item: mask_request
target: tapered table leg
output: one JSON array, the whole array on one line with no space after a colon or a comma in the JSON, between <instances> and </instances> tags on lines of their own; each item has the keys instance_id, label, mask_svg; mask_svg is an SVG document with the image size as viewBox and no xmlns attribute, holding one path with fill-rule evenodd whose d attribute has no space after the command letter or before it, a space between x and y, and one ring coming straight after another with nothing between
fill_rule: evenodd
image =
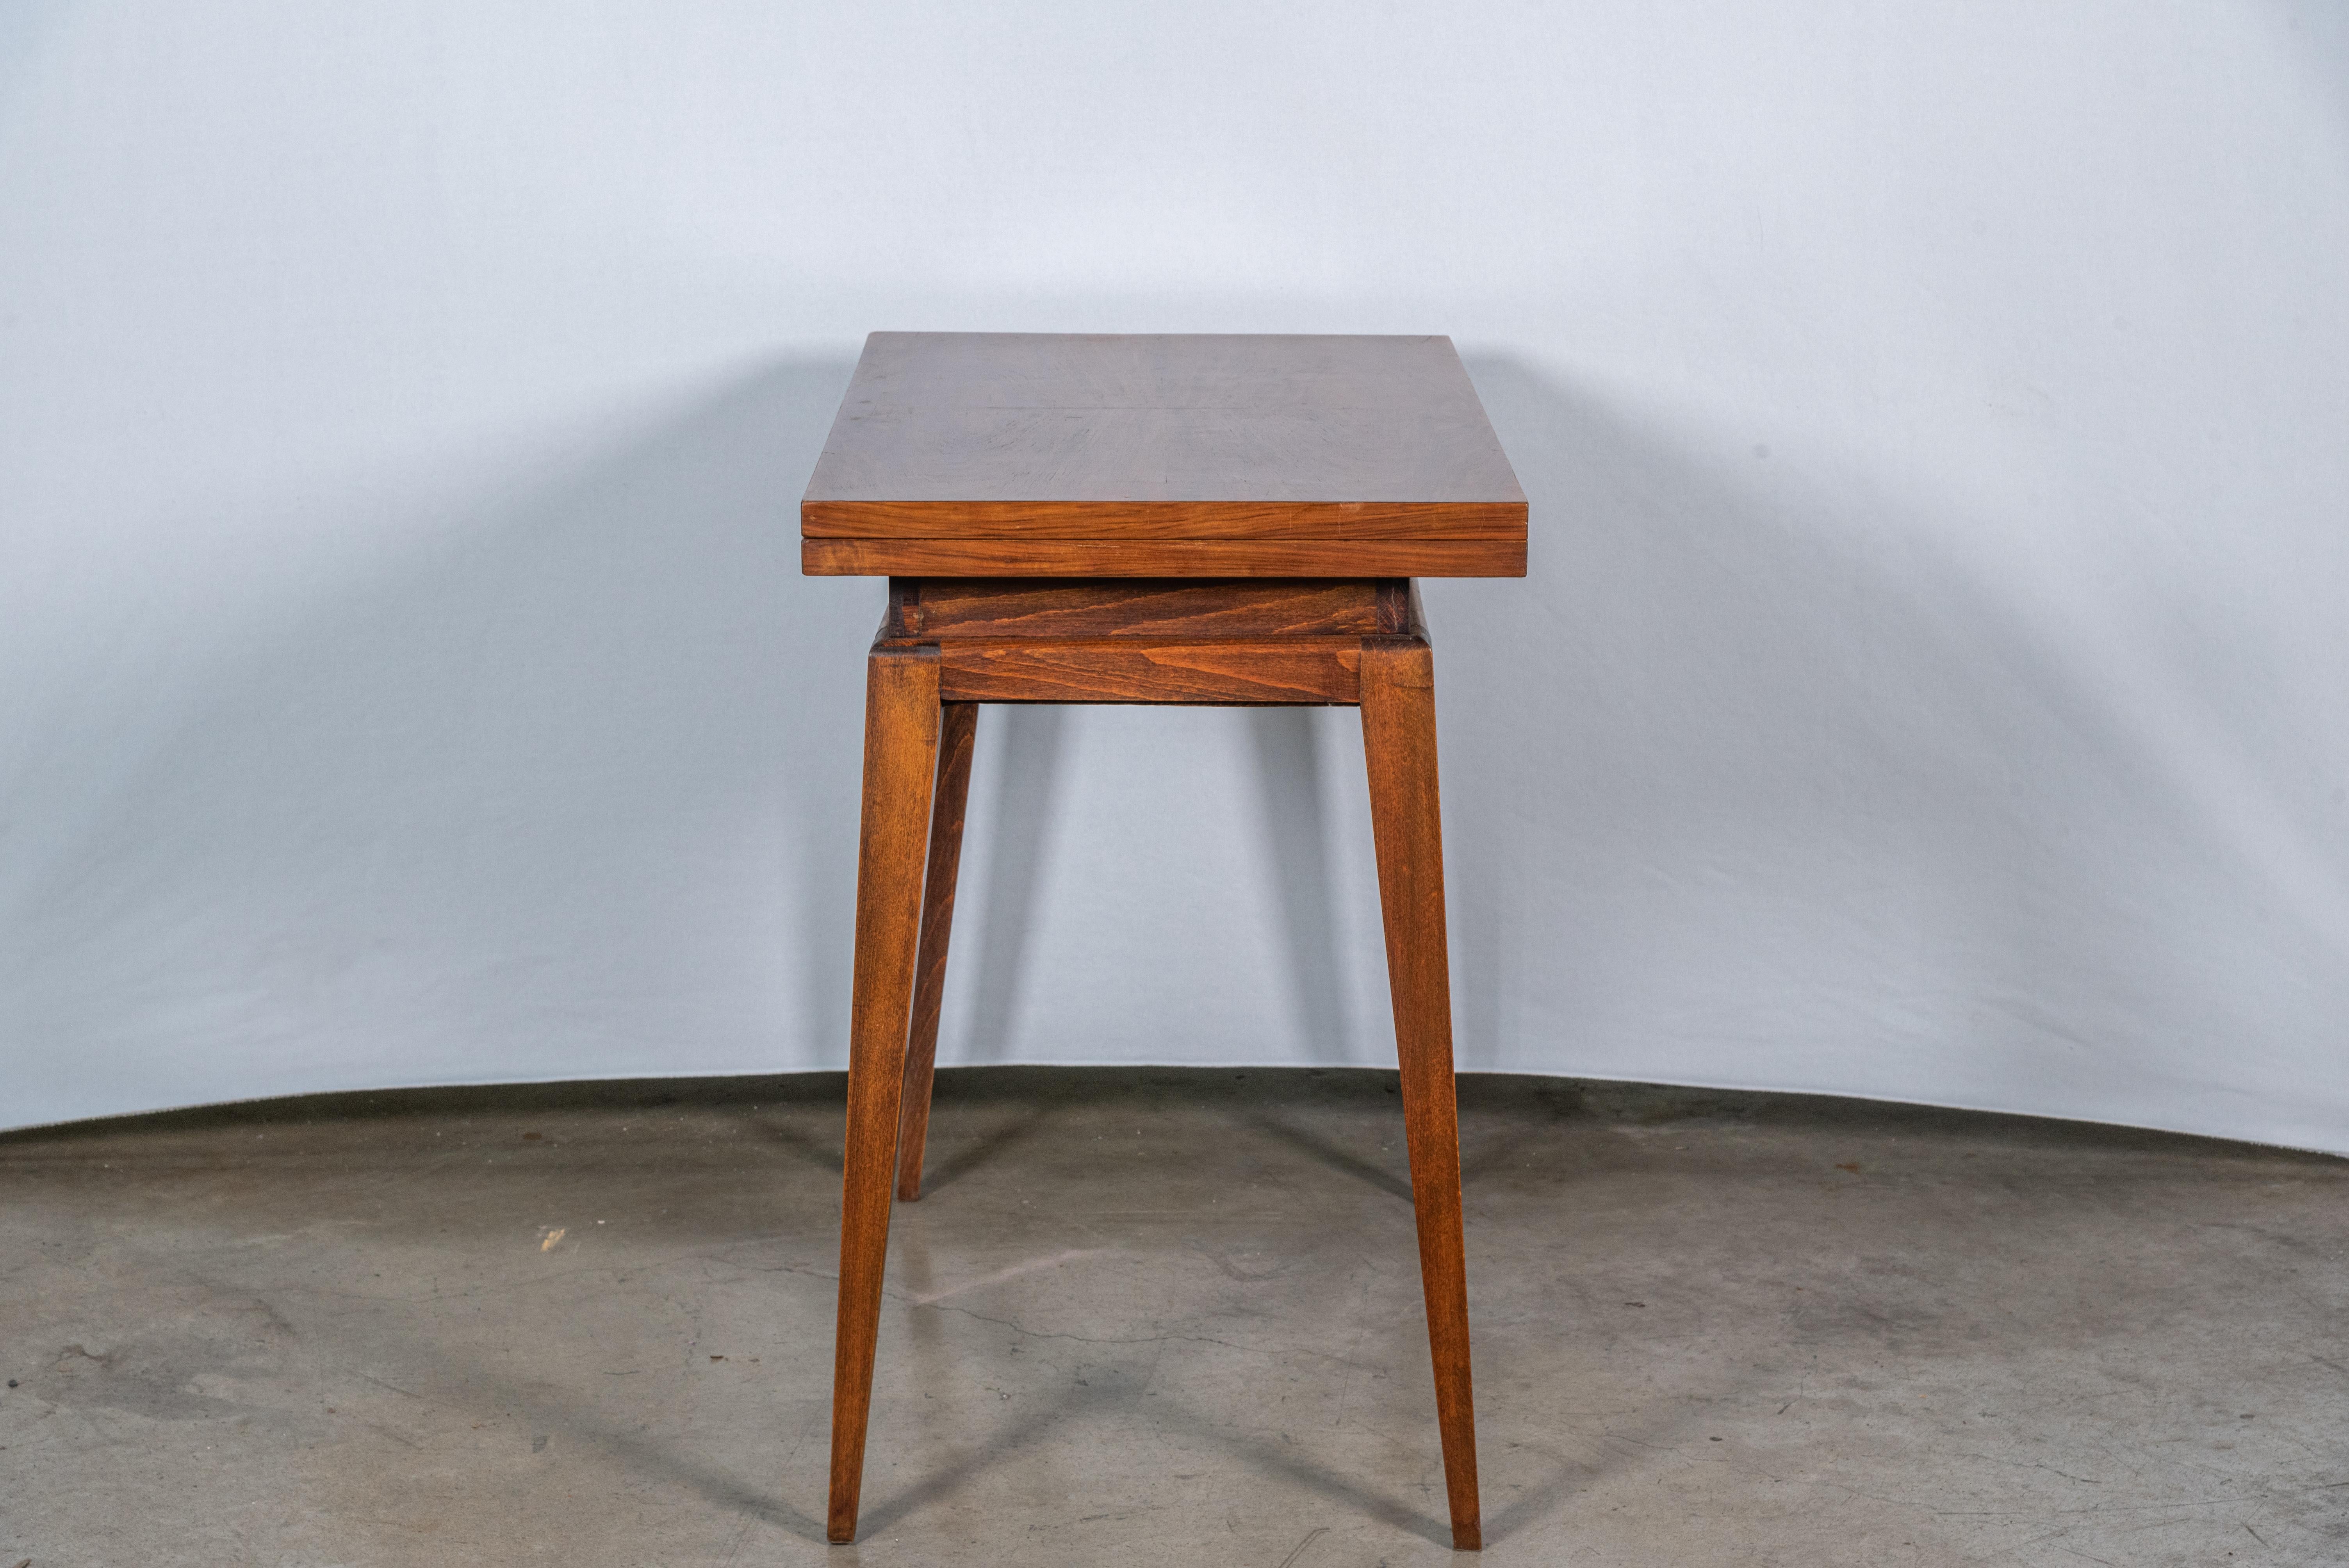
<instances>
[{"instance_id":1,"label":"tapered table leg","mask_svg":"<svg viewBox=\"0 0 2349 1568\"><path fill-rule=\"evenodd\" d=\"M827 1538L837 1543L854 1537L886 1246L932 791L940 727L938 663L936 649L875 650L869 658L850 1053Z\"/></svg>"},{"instance_id":2,"label":"tapered table leg","mask_svg":"<svg viewBox=\"0 0 2349 1568\"><path fill-rule=\"evenodd\" d=\"M1416 638L1366 639L1361 663L1361 706L1409 1155L1446 1483L1455 1549L1481 1548L1481 1523L1476 1479L1455 1091L1451 1037L1432 657L1428 644Z\"/></svg>"},{"instance_id":3,"label":"tapered table leg","mask_svg":"<svg viewBox=\"0 0 2349 1568\"><path fill-rule=\"evenodd\" d=\"M931 814L927 862L897 1146L897 1198L906 1202L918 1201L933 1084L936 1050L978 705L959 702L945 704Z\"/></svg>"}]
</instances>

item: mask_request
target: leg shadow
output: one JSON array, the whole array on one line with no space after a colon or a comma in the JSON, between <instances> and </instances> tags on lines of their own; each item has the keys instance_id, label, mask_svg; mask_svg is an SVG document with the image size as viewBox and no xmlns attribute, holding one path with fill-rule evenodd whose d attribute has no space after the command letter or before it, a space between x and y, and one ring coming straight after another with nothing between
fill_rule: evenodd
<instances>
[{"instance_id":1,"label":"leg shadow","mask_svg":"<svg viewBox=\"0 0 2349 1568\"><path fill-rule=\"evenodd\" d=\"M1031 1411L991 1433L941 1469L936 1470L906 1491L860 1514L859 1535L865 1538L950 1495L975 1477L1090 1411L1115 1402L1123 1396L1113 1388L1092 1389L1071 1387L1049 1405Z\"/></svg>"},{"instance_id":2,"label":"leg shadow","mask_svg":"<svg viewBox=\"0 0 2349 1568\"><path fill-rule=\"evenodd\" d=\"M1011 1031L1023 988L1054 794L1057 790L1066 721L1065 709L1056 706L1004 705L993 710L1000 717L999 764L988 844L970 1048L973 1061L1005 1061L1012 1054Z\"/></svg>"},{"instance_id":3,"label":"leg shadow","mask_svg":"<svg viewBox=\"0 0 2349 1568\"><path fill-rule=\"evenodd\" d=\"M1350 1031L1346 994L1333 937L1335 922L1326 824L1322 803L1325 769L1314 714L1309 709L1275 707L1245 709L1263 800L1268 857L1274 869L1279 899L1294 1014L1309 1060L1335 1065L1344 1061Z\"/></svg>"},{"instance_id":4,"label":"leg shadow","mask_svg":"<svg viewBox=\"0 0 2349 1568\"><path fill-rule=\"evenodd\" d=\"M1433 1521L1397 1500L1366 1489L1357 1481L1244 1432L1206 1422L1170 1400L1161 1398L1151 1412L1154 1423L1224 1450L1253 1470L1277 1475L1323 1499L1448 1550L1453 1545L1448 1521Z\"/></svg>"},{"instance_id":5,"label":"leg shadow","mask_svg":"<svg viewBox=\"0 0 2349 1568\"><path fill-rule=\"evenodd\" d=\"M1479 1074L1463 1076L1459 1094L1463 1181L1508 1168L1528 1150L1556 1151L1568 1125L1588 1116L1583 1089L1575 1080L1514 1075Z\"/></svg>"},{"instance_id":6,"label":"leg shadow","mask_svg":"<svg viewBox=\"0 0 2349 1568\"><path fill-rule=\"evenodd\" d=\"M1251 1107L1239 1109L1238 1119L1244 1124L1300 1153L1324 1168L1341 1173L1408 1203L1413 1196L1408 1179L1364 1159L1318 1134L1281 1119L1259 1109ZM1402 1130L1399 1099L1395 1107L1397 1140L1400 1143Z\"/></svg>"},{"instance_id":7,"label":"leg shadow","mask_svg":"<svg viewBox=\"0 0 2349 1568\"><path fill-rule=\"evenodd\" d=\"M1051 1118L1049 1110L1035 1108L982 1133L976 1140L955 1149L949 1156L933 1165L926 1165L922 1181L922 1194L926 1198L999 1158L1003 1153L1033 1137ZM935 1119L931 1125L930 1148L936 1148L940 1128Z\"/></svg>"},{"instance_id":8,"label":"leg shadow","mask_svg":"<svg viewBox=\"0 0 2349 1568\"><path fill-rule=\"evenodd\" d=\"M1580 1486L1586 1486L1596 1467L1558 1459L1550 1473L1540 1482L1523 1491L1503 1508L1485 1515L1484 1532L1487 1546L1497 1544L1547 1516Z\"/></svg>"},{"instance_id":9,"label":"leg shadow","mask_svg":"<svg viewBox=\"0 0 2349 1568\"><path fill-rule=\"evenodd\" d=\"M810 1164L837 1175L844 1172L843 1148L838 1140L812 1136L790 1122L770 1119L761 1119L754 1123L760 1134L769 1141L791 1151Z\"/></svg>"},{"instance_id":10,"label":"leg shadow","mask_svg":"<svg viewBox=\"0 0 2349 1568\"><path fill-rule=\"evenodd\" d=\"M0 940L0 988L27 1006L56 1064L16 1097L43 1118L222 1099L419 1082L450 1082L822 1064L844 1038L856 838L860 665L879 604L875 585L802 577L778 499L801 486L851 367L817 361L772 363L694 388L616 438L511 458L512 473L455 500L397 488L321 499L317 530L400 538L401 552L358 559L190 648L143 698L141 747L113 762L87 738L56 748L51 769L111 769L86 782L82 823L50 847L11 903L38 928L78 934L32 971ZM136 1057L159 1065L124 1088L90 1063ZM240 975L233 1006L212 1007L223 975ZM89 715L88 736L111 734L119 716Z\"/></svg>"},{"instance_id":11,"label":"leg shadow","mask_svg":"<svg viewBox=\"0 0 2349 1568\"><path fill-rule=\"evenodd\" d=\"M367 1380L411 1398L493 1416L521 1414L541 1432L554 1433L605 1457L627 1474L686 1486L719 1508L773 1523L804 1541L824 1542L825 1522L802 1512L781 1497L753 1488L719 1468L700 1461L680 1445L622 1427L543 1382L523 1383L502 1377L480 1363L450 1354L444 1345L429 1346L429 1364L402 1377L431 1391L421 1393L374 1377ZM349 1367L380 1359L383 1347L379 1341L345 1360ZM315 1347L320 1339L321 1322L305 1321L302 1331Z\"/></svg>"}]
</instances>

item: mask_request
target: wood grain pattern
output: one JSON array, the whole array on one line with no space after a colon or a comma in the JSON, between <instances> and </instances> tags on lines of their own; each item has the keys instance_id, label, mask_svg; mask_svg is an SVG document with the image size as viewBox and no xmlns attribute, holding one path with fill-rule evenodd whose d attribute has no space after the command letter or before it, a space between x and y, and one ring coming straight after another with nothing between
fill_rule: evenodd
<instances>
[{"instance_id":1,"label":"wood grain pattern","mask_svg":"<svg viewBox=\"0 0 2349 1568\"><path fill-rule=\"evenodd\" d=\"M1458 539L1521 542L1526 536L1528 505L1523 500L1488 502L1289 502L1102 500L927 501L802 501L802 535L811 538L1113 539L1117 540L1285 538L1349 540Z\"/></svg>"},{"instance_id":2,"label":"wood grain pattern","mask_svg":"<svg viewBox=\"0 0 2349 1568\"><path fill-rule=\"evenodd\" d=\"M1451 1034L1432 652L1423 638L1367 639L1361 650L1361 704L1392 997L1442 1446L1455 1550L1481 1547L1461 1202L1457 1114Z\"/></svg>"},{"instance_id":3,"label":"wood grain pattern","mask_svg":"<svg viewBox=\"0 0 2349 1568\"><path fill-rule=\"evenodd\" d=\"M870 335L805 496L812 503L1196 501L1220 503L1523 503L1524 498L1451 340L1443 336L878 333Z\"/></svg>"},{"instance_id":4,"label":"wood grain pattern","mask_svg":"<svg viewBox=\"0 0 2349 1568\"><path fill-rule=\"evenodd\" d=\"M1262 641L1211 641L1101 638L1078 640L957 640L940 643L941 691L947 700L960 702L1143 703L1164 704L1352 704L1357 698L1361 640L1355 636Z\"/></svg>"},{"instance_id":5,"label":"wood grain pattern","mask_svg":"<svg viewBox=\"0 0 2349 1568\"><path fill-rule=\"evenodd\" d=\"M1099 580L1051 579L893 580L892 599L901 606L894 634L922 639L976 637L1218 637L1371 634L1385 629L1380 621L1380 584L1365 580Z\"/></svg>"},{"instance_id":6,"label":"wood grain pattern","mask_svg":"<svg viewBox=\"0 0 2349 1568\"><path fill-rule=\"evenodd\" d=\"M810 575L980 577L1066 576L1080 577L1520 577L1526 575L1526 550L1523 540L1321 540L1278 538L1239 540L1133 540L803 539L802 572Z\"/></svg>"},{"instance_id":7,"label":"wood grain pattern","mask_svg":"<svg viewBox=\"0 0 2349 1568\"><path fill-rule=\"evenodd\" d=\"M869 656L843 1178L843 1221L833 1393L828 1539L845 1542L854 1536L888 1229L933 783L940 724L938 658L932 649L876 650Z\"/></svg>"},{"instance_id":8,"label":"wood grain pattern","mask_svg":"<svg viewBox=\"0 0 2349 1568\"><path fill-rule=\"evenodd\" d=\"M1481 1545L1445 929L1432 656L1415 583L1392 577L1298 581L1166 582L1102 574L1112 581L894 577L869 672L828 1536L844 1542L854 1535L894 1177L901 1198L918 1197L978 702L1360 703L1437 1410L1454 1546Z\"/></svg>"},{"instance_id":9,"label":"wood grain pattern","mask_svg":"<svg viewBox=\"0 0 2349 1568\"><path fill-rule=\"evenodd\" d=\"M1527 503L1450 339L1441 337L874 333L870 337L802 502L802 570L811 574L1174 576L1522 575Z\"/></svg>"},{"instance_id":10,"label":"wood grain pattern","mask_svg":"<svg viewBox=\"0 0 2349 1568\"><path fill-rule=\"evenodd\" d=\"M1375 585L1378 632L1392 634L1407 634L1415 630L1413 620L1416 589L1412 579L1380 579Z\"/></svg>"},{"instance_id":11,"label":"wood grain pattern","mask_svg":"<svg viewBox=\"0 0 2349 1568\"><path fill-rule=\"evenodd\" d=\"M897 1142L897 1198L905 1202L919 1200L944 986L976 730L977 706L968 702L947 702L943 707L911 1016Z\"/></svg>"}]
</instances>

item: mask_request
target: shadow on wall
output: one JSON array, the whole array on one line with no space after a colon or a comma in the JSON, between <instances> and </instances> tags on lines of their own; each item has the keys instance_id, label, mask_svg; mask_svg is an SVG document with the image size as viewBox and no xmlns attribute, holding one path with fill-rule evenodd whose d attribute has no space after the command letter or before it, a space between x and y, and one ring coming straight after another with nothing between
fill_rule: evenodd
<instances>
[{"instance_id":1,"label":"shadow on wall","mask_svg":"<svg viewBox=\"0 0 2349 1568\"><path fill-rule=\"evenodd\" d=\"M853 366L830 361L770 366L697 399L609 454L460 521L429 554L313 605L249 657L181 675L191 690L79 840L55 858L24 911L43 945L26 979L29 1037L47 1048L18 1078L16 1121L300 1089L614 1072L765 1070L821 1063L810 1043L844 1037L864 647L880 614L874 584L800 578L794 503Z\"/></svg>"},{"instance_id":2,"label":"shadow on wall","mask_svg":"<svg viewBox=\"0 0 2349 1568\"><path fill-rule=\"evenodd\" d=\"M1940 543L1940 521L1885 504L1855 517L1853 475L1825 495L1770 469L1766 447L1710 451L1647 429L1512 360L1483 357L1470 368L1534 506L1529 579L1426 585L1438 658L1458 1002L1465 1065L1877 1096L2279 1138L2278 1109L2306 1110L2302 1137L2320 1144L2345 1109L2306 1107L2307 1073L2345 978L2341 953L2192 799L2165 738L2137 733L2069 626L2039 624Z\"/></svg>"},{"instance_id":3,"label":"shadow on wall","mask_svg":"<svg viewBox=\"0 0 2349 1568\"><path fill-rule=\"evenodd\" d=\"M2033 624L1893 504L1853 518L1853 482L1823 498L1766 473L1774 459L1671 438L1506 358L1471 367L1535 506L1532 577L1426 585L1437 656L1463 1066L1871 1095L2337 1146L2349 1109L2308 1080L2345 989L2343 957L2192 803L2160 745L2133 731L2055 628ZM462 521L441 546L306 609L248 657L180 673L186 696L26 900L12 994L27 1043L11 1068L13 1123L256 1094L501 1078L779 1070L836 1064L846 1033L864 649L880 612L874 583L800 578L792 507L852 366L831 361L772 366L698 400L610 453ZM1358 758L1336 769L1330 715L1227 715L1267 829L1268 889L1300 1063L1382 1060L1391 1049L1374 925L1343 904L1373 884L1367 832L1329 830L1325 789L1361 792ZM1031 947L1074 714L992 708L1003 752L996 795L972 800L984 923L955 962L973 965L975 1060L1082 1058L1091 1042L1011 1036L1022 985L1060 984ZM1164 801L1119 801L1146 821Z\"/></svg>"},{"instance_id":4,"label":"shadow on wall","mask_svg":"<svg viewBox=\"0 0 2349 1568\"><path fill-rule=\"evenodd\" d=\"M1857 515L1868 476L1830 470L1820 487L1760 447L1710 449L1504 358L1470 366L1535 506L1532 576L1424 585L1437 641L1460 1053L1464 1067L1845 1093L2275 1137L2274 1106L2304 1102L2304 1051L2318 1047L2344 977L2339 954L2196 799L2168 735L2145 732L2076 627L2050 624L1993 584L2030 564L1961 557L1945 545L1950 520L1891 497ZM1269 913L1295 1013L1291 1060L1327 1066L1384 1058L1391 1048L1374 928L1342 905L1373 885L1367 833L1326 822L1329 716L1274 709L1226 716L1258 799ZM974 797L973 842L993 845L967 896L986 912L956 965L977 965L968 1059L990 1063L1093 1054L1047 1006L1022 1008L1023 986L1071 981L1035 944L1055 815L1088 780L1063 777L1080 713L990 709L1004 765L999 789ZM1180 820L1187 783L1169 777L1119 807L1136 824ZM1184 963L1185 933L1172 928L1149 949L1159 964ZM1350 755L1334 788L1360 796L1360 758ZM1118 918L1161 917L1140 890Z\"/></svg>"},{"instance_id":5,"label":"shadow on wall","mask_svg":"<svg viewBox=\"0 0 2349 1568\"><path fill-rule=\"evenodd\" d=\"M1073 792L1101 786L1097 777L1070 776L1074 727L1102 720L1101 711L1049 705L988 707L981 719L980 742L1000 759L976 787L952 973L969 988L968 1029L948 1028L953 1059L974 1064L1031 1061L1054 1056L1096 1061L1101 1047L1090 1036L1075 1039L1052 1020L1057 998L1034 987L1069 980L1064 963L1038 952L1038 928L1048 922L1057 832ZM1264 866L1293 1060L1316 1064L1358 1065L1350 1020L1359 1012L1339 934L1377 918L1367 907L1351 922L1340 921L1340 882L1327 811L1324 714L1303 708L1213 709L1201 730L1238 748L1240 773L1257 799L1257 827L1243 851ZM1144 836L1202 832L1228 837L1242 824L1198 811L1196 768L1185 768L1148 780L1149 798L1121 799L1116 843L1085 843L1123 879ZM1201 987L1233 984L1203 935L1144 883L1131 883L1118 917L1138 930L1164 922L1145 960L1129 948L1132 962L1196 966ZM1088 973L1080 983L1116 990L1120 976ZM1364 792L1358 748L1346 779L1358 794ZM1202 1031L1204 1020L1167 1018L1169 1029ZM1356 824L1359 851L1368 861L1367 820ZM1179 722L1159 709L1141 719L1146 725ZM1268 996L1263 1005L1270 1016L1283 1011Z\"/></svg>"},{"instance_id":6,"label":"shadow on wall","mask_svg":"<svg viewBox=\"0 0 2349 1568\"><path fill-rule=\"evenodd\" d=\"M1031 939L1039 916L1050 830L1061 782L1068 711L1057 705L988 706L980 712L979 744L999 746L1002 761L983 826L976 821L963 865L984 860L983 886L974 891L966 882L957 898L964 907L983 903L985 913L978 941L950 946L949 964L955 969L975 965L968 1058L976 1062L1012 1062L1022 1058L1013 1032L1032 966Z\"/></svg>"},{"instance_id":7,"label":"shadow on wall","mask_svg":"<svg viewBox=\"0 0 2349 1568\"><path fill-rule=\"evenodd\" d=\"M1247 738L1262 799L1263 849L1276 880L1278 914L1296 1034L1309 1062L1341 1066L1362 1059L1349 1046L1354 1014L1338 934L1340 901L1344 895L1333 860L1322 729L1309 709L1268 708L1247 710ZM1363 822L1367 828L1367 779L1358 765L1350 782L1362 797ZM1346 847L1358 857L1366 858L1371 845L1362 841ZM1358 725L1357 714L1349 712L1345 722ZM1391 1024L1380 1036L1391 1040Z\"/></svg>"}]
</instances>

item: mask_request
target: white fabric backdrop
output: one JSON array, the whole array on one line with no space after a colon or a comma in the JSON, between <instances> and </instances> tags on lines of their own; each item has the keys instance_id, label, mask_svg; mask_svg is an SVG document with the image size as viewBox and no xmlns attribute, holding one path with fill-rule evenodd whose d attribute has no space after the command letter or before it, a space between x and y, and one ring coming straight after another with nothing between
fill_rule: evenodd
<instances>
[{"instance_id":1,"label":"white fabric backdrop","mask_svg":"<svg viewBox=\"0 0 2349 1568\"><path fill-rule=\"evenodd\" d=\"M106 6L27 1L0 17L0 1125L361 1085L827 1068L843 1061L861 669L879 587L796 576L794 503L866 329L1448 331L1460 343L1534 504L1530 579L1427 586L1437 636L1461 1053L1464 1066L1839 1092L2133 1122L2349 1151L2349 13L2325 0L1870 7L1804 0L1359 5ZM1350 713L999 709L985 713L944 1060L1364 1063L1390 1060L1358 738Z\"/></svg>"}]
</instances>

